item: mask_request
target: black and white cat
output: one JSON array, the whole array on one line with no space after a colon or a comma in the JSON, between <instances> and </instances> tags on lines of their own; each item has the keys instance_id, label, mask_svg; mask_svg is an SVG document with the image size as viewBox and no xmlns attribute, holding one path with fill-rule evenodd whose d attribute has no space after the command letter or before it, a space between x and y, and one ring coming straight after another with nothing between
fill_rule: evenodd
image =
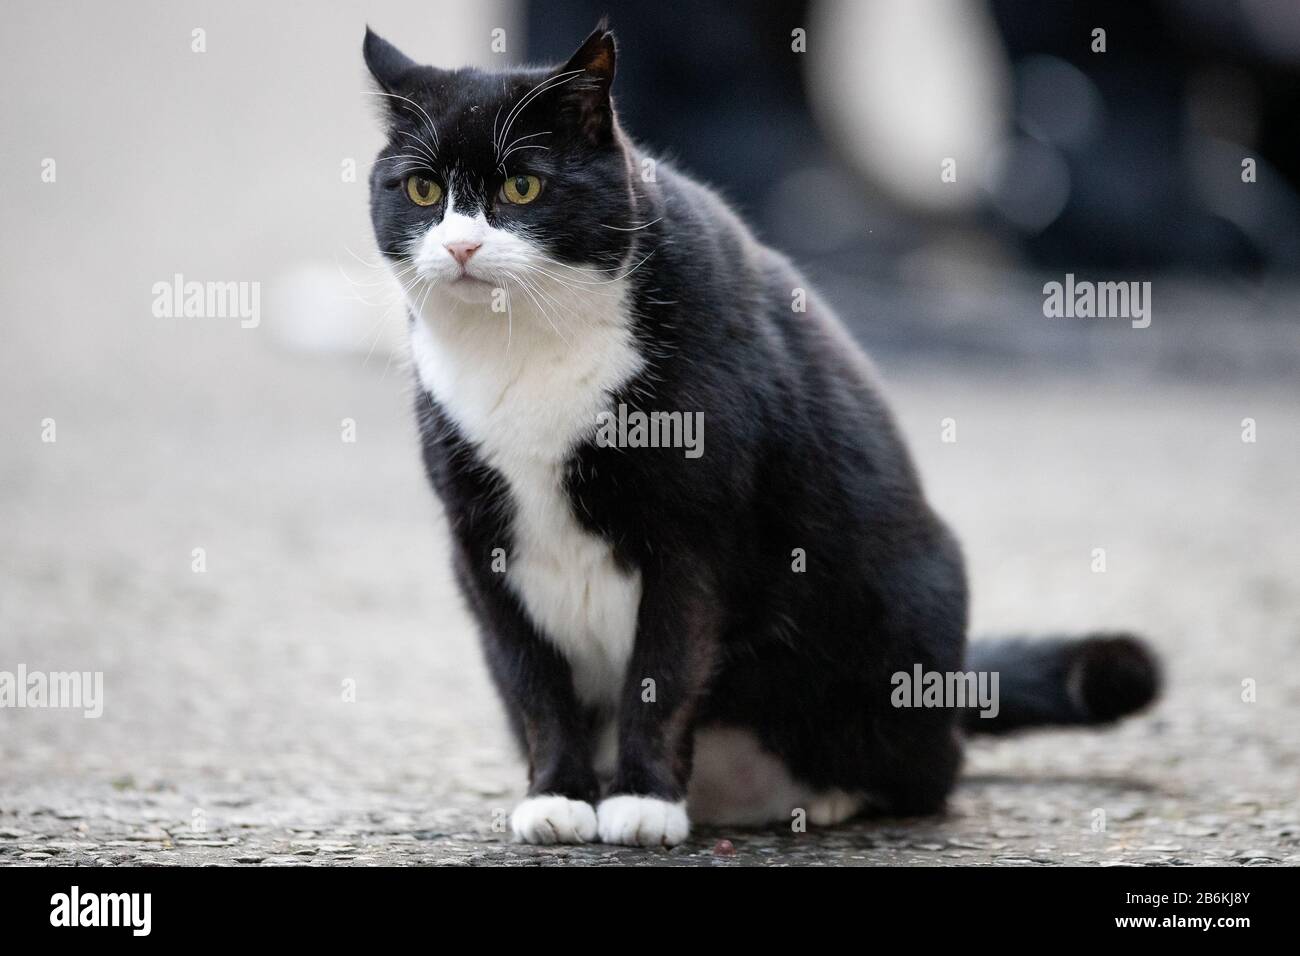
<instances>
[{"instance_id":1,"label":"black and white cat","mask_svg":"<svg viewBox=\"0 0 1300 956\"><path fill-rule=\"evenodd\" d=\"M617 52L603 24L560 69L445 70L418 65L368 30L363 55L381 91L389 137L370 178L376 241L407 294L425 465L449 517L458 582L481 631L487 662L529 763L529 794L511 816L515 835L524 841L673 845L688 837L689 819L742 826L789 820L801 809L814 824L832 824L861 812L923 814L941 811L959 769L962 732L1109 722L1150 702L1157 690L1157 665L1141 643L1124 635L992 644L966 651L967 592L959 546L930 508L865 357L823 301L812 294L788 260L760 244L716 194L646 154L620 127L610 99ZM952 706L897 707L893 674L997 671L1000 710L992 720ZM597 440L601 420L617 411L703 416L703 454Z\"/></svg>"}]
</instances>

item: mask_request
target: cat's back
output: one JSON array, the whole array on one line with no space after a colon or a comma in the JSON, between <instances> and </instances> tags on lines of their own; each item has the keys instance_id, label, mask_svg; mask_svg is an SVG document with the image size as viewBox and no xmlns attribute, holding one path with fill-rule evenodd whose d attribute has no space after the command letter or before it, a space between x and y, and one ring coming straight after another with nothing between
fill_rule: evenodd
<instances>
[{"instance_id":1,"label":"cat's back","mask_svg":"<svg viewBox=\"0 0 1300 956\"><path fill-rule=\"evenodd\" d=\"M840 500L840 526L874 524L888 511L893 522L930 527L934 518L925 503L919 477L889 407L874 364L814 285L785 254L765 244L721 194L666 163L658 164L660 202L655 274L647 283L656 299L672 299L657 335L673 342L673 352L689 360L652 362L655 381L647 384L668 407L701 407L713 430L709 441L733 474L751 466L756 474L773 474L782 486L819 486Z\"/></svg>"},{"instance_id":2,"label":"cat's back","mask_svg":"<svg viewBox=\"0 0 1300 956\"><path fill-rule=\"evenodd\" d=\"M787 255L767 244L720 192L664 161L654 163L657 181L653 248L655 296L676 302L681 320L673 323L700 353L727 358L748 374L779 381L789 378L788 386L810 399L845 401L869 411L887 431L891 430L874 364L816 288Z\"/></svg>"}]
</instances>

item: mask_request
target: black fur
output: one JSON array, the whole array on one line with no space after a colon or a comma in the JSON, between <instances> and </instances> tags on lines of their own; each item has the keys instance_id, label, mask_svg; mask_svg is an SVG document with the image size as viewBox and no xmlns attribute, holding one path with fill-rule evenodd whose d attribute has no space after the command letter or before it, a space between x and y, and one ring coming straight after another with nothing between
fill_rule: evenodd
<instances>
[{"instance_id":1,"label":"black fur","mask_svg":"<svg viewBox=\"0 0 1300 956\"><path fill-rule=\"evenodd\" d=\"M999 673L1002 705L996 717L988 720L968 712L965 726L972 732L999 734L1040 726L1098 725L1110 723L1146 705L1158 695L1161 677L1154 658L1142 642L1128 634L1101 634L1082 639L1059 638L976 643L971 649L971 669Z\"/></svg>"},{"instance_id":2,"label":"black fur","mask_svg":"<svg viewBox=\"0 0 1300 956\"><path fill-rule=\"evenodd\" d=\"M891 675L919 664L927 671L958 672L966 666L967 589L959 546L923 498L920 482L865 358L824 303L808 290L806 312L791 307L807 284L785 257L760 245L717 196L660 161L653 182L640 176L645 153L620 130L609 100L615 54L612 37L600 28L561 71L585 69L578 81L543 95L517 118L511 136L552 130L549 151L533 150L518 168L546 177L547 189L520 224L564 261L611 267L646 261L633 273L636 337L651 361L648 371L610 399L634 409L703 412L707 437L704 457L687 460L679 449L612 449L588 442L573 455L565 484L575 517L611 544L619 563L642 574L643 594L633 655L619 711L619 763L608 792L681 798L690 777L693 729L710 724L746 726L801 779L817 787L869 792L880 810L907 814L940 811L959 771L961 714L951 708L903 709L891 706ZM530 761L530 791L594 800L600 787L592 768L593 730L602 717L579 705L565 659L537 629L490 562L493 549L510 540L514 505L503 484L427 393L417 404L427 471L451 518L457 578L481 629L491 673ZM518 99L556 70L448 71L416 66L377 36L367 33L366 60L387 96L391 137L372 175L372 214L380 249L400 262L404 242L442 213L406 202L395 168L429 115L440 131L439 159L455 163L477 186L456 196L457 209L484 208L490 222L509 224L513 211L490 202L503 177L494 153L494 127ZM1113 648L1060 642L1004 648L993 662L1004 673L999 728L1106 721L1142 706L1154 696L1153 663L1139 644ZM1085 707L1070 702L1066 676L1079 664ZM657 703L640 702L644 678L657 681ZM616 232L598 224L653 222L648 228ZM798 553L806 554L806 570L793 570Z\"/></svg>"}]
</instances>

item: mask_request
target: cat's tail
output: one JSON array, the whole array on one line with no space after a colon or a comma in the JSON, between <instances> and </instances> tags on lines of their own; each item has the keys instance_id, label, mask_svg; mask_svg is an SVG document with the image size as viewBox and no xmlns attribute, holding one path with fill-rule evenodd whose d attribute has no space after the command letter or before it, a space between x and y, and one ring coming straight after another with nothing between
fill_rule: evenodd
<instances>
[{"instance_id":1,"label":"cat's tail","mask_svg":"<svg viewBox=\"0 0 1300 956\"><path fill-rule=\"evenodd\" d=\"M1161 672L1157 658L1145 642L1127 633L1099 633L1076 638L1019 639L976 641L969 647L967 667L976 673L998 674L996 714L991 708L965 710L964 728L970 733L1000 734L1034 728L1110 724L1149 705L1160 694Z\"/></svg>"}]
</instances>

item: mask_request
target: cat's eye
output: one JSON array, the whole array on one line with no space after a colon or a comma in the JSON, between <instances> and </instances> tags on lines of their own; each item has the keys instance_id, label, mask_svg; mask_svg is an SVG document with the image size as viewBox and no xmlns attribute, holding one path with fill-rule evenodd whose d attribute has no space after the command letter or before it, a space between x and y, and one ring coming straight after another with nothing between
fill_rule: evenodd
<instances>
[{"instance_id":1,"label":"cat's eye","mask_svg":"<svg viewBox=\"0 0 1300 956\"><path fill-rule=\"evenodd\" d=\"M537 176L529 175L518 175L506 179L501 188L500 195L501 200L513 204L527 204L535 200L541 192L542 182Z\"/></svg>"},{"instance_id":2,"label":"cat's eye","mask_svg":"<svg viewBox=\"0 0 1300 956\"><path fill-rule=\"evenodd\" d=\"M437 182L418 175L411 175L406 181L406 192L411 201L420 206L431 206L439 202L442 197L442 188Z\"/></svg>"}]
</instances>

